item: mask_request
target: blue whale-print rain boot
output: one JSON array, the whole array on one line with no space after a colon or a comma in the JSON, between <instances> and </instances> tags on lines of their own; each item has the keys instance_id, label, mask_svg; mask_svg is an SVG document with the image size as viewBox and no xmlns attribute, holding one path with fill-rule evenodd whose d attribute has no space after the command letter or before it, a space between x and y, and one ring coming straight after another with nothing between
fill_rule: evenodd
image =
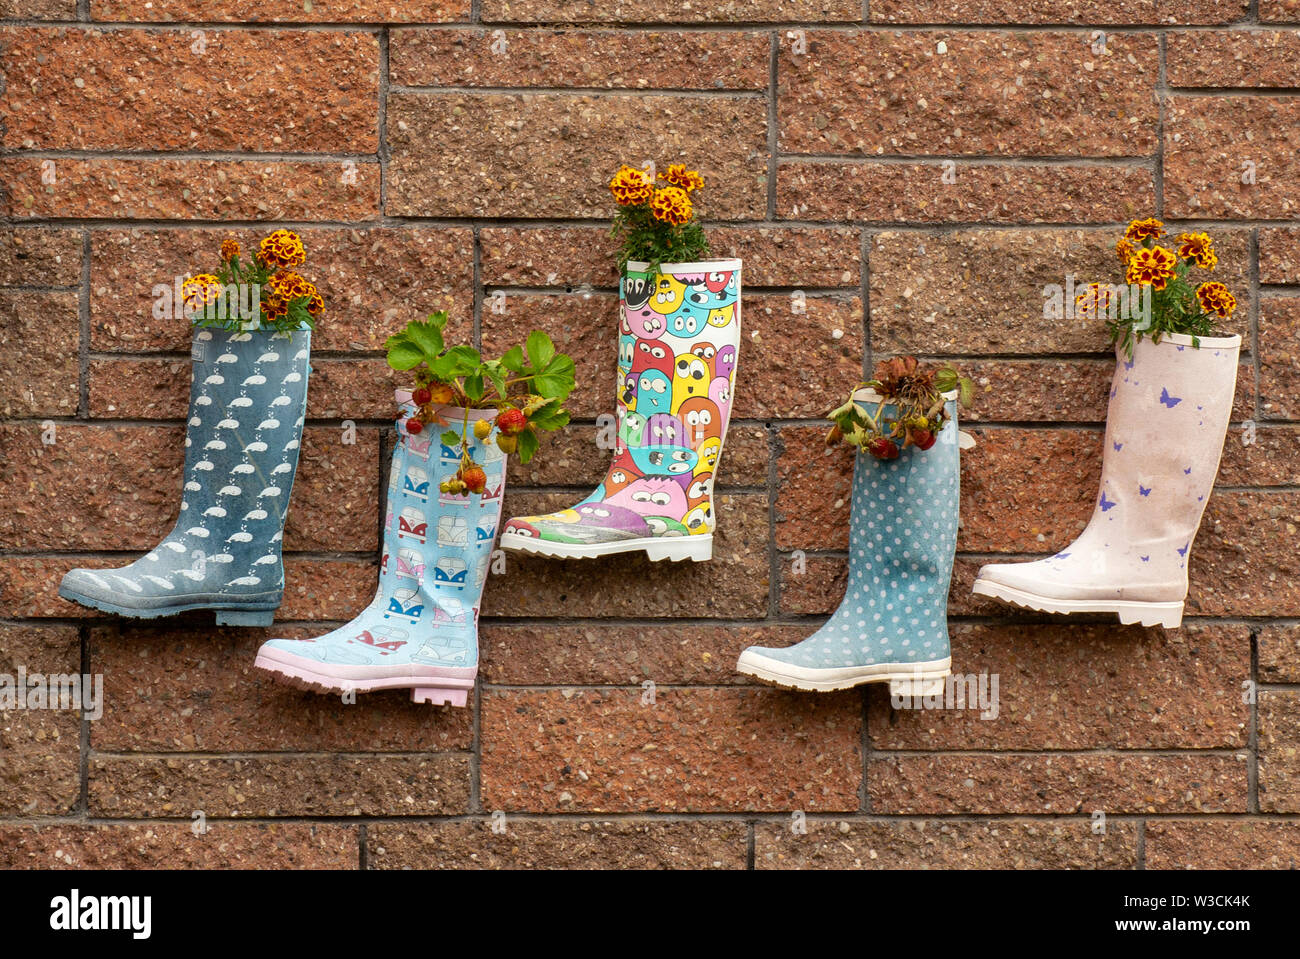
<instances>
[{"instance_id":1,"label":"blue whale-print rain boot","mask_svg":"<svg viewBox=\"0 0 1300 959\"><path fill-rule=\"evenodd\" d=\"M931 695L942 690L951 670L947 602L958 528L959 482L959 441L955 399L948 399L948 419L930 450L908 447L894 460L881 460L860 451L856 456L852 489L848 583L843 601L822 628L805 640L788 648L749 647L740 654L737 670L778 686L811 691L833 691L872 682L889 682L892 694L907 696Z\"/></svg>"},{"instance_id":2,"label":"blue whale-print rain boot","mask_svg":"<svg viewBox=\"0 0 1300 959\"><path fill-rule=\"evenodd\" d=\"M440 483L454 476L461 461L461 446L449 447L439 441L440 427L410 435L405 424L415 410L408 391L397 391L402 410L397 423L398 441L393 452L378 589L372 602L347 625L309 640L271 639L259 649L255 664L291 685L323 692L369 691L411 687L414 702L465 706L475 681L478 660L477 633L478 612L500 518L506 462L495 441L495 429L484 441L474 437L473 426L480 419L495 421L496 409L470 410L467 435L472 459L483 467L487 480L483 493L463 495L439 492ZM466 410L442 407L438 415L459 433Z\"/></svg>"},{"instance_id":3,"label":"blue whale-print rain boot","mask_svg":"<svg viewBox=\"0 0 1300 959\"><path fill-rule=\"evenodd\" d=\"M305 414L311 331L284 332L195 329L192 341L192 378L180 514L172 531L148 554L124 567L112 569L72 569L62 579L58 595L86 606L127 617L152 618L198 609L215 609L217 625L270 625L283 596L282 534L298 461Z\"/></svg>"}]
</instances>

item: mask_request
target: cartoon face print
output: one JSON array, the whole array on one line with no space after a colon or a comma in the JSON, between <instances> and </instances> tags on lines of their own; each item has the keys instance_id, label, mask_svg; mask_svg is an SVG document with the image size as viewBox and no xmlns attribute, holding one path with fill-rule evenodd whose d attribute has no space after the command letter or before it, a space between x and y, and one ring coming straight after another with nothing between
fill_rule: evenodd
<instances>
[{"instance_id":1,"label":"cartoon face print","mask_svg":"<svg viewBox=\"0 0 1300 959\"><path fill-rule=\"evenodd\" d=\"M629 332L635 336L651 340L660 338L664 333L666 329L665 317L644 304L635 308L625 305L623 309L621 327L626 326L625 332Z\"/></svg>"},{"instance_id":2,"label":"cartoon face print","mask_svg":"<svg viewBox=\"0 0 1300 959\"><path fill-rule=\"evenodd\" d=\"M640 478L639 473L628 466L628 467L621 466L616 463L610 470L605 479L601 492L603 498L615 495Z\"/></svg>"},{"instance_id":3,"label":"cartoon face print","mask_svg":"<svg viewBox=\"0 0 1300 959\"><path fill-rule=\"evenodd\" d=\"M686 431L686 445L700 451L703 444L709 438L721 438L722 417L717 406L712 400L702 397L691 397L681 404L677 411Z\"/></svg>"},{"instance_id":4,"label":"cartoon face print","mask_svg":"<svg viewBox=\"0 0 1300 959\"><path fill-rule=\"evenodd\" d=\"M727 377L718 376L709 385L709 398L718 408L720 415L724 420L729 414L731 403L731 383ZM721 428L721 421L719 421L719 431Z\"/></svg>"},{"instance_id":5,"label":"cartoon face print","mask_svg":"<svg viewBox=\"0 0 1300 959\"><path fill-rule=\"evenodd\" d=\"M679 409L685 401L693 397L706 397L710 378L708 367L704 360L692 353L683 353L676 357L672 373L672 409Z\"/></svg>"},{"instance_id":6,"label":"cartoon face print","mask_svg":"<svg viewBox=\"0 0 1300 959\"><path fill-rule=\"evenodd\" d=\"M711 532L713 527L713 518L711 505L705 504L691 509L686 515L683 522L690 534L697 535Z\"/></svg>"},{"instance_id":7,"label":"cartoon face print","mask_svg":"<svg viewBox=\"0 0 1300 959\"><path fill-rule=\"evenodd\" d=\"M734 293L734 275L732 271L711 272L706 275L704 283L709 292L715 295L726 293Z\"/></svg>"},{"instance_id":8,"label":"cartoon face print","mask_svg":"<svg viewBox=\"0 0 1300 959\"><path fill-rule=\"evenodd\" d=\"M634 411L628 411L622 415L618 439L623 448L642 445L642 438L647 418Z\"/></svg>"},{"instance_id":9,"label":"cartoon face print","mask_svg":"<svg viewBox=\"0 0 1300 959\"><path fill-rule=\"evenodd\" d=\"M696 475L686 489L687 508L690 510L710 501L712 492L713 476L712 472L703 472Z\"/></svg>"},{"instance_id":10,"label":"cartoon face print","mask_svg":"<svg viewBox=\"0 0 1300 959\"><path fill-rule=\"evenodd\" d=\"M651 340L637 339L634 344L630 372L638 377L647 370L658 370L671 377L673 370L673 353L665 344Z\"/></svg>"},{"instance_id":11,"label":"cartoon face print","mask_svg":"<svg viewBox=\"0 0 1300 959\"><path fill-rule=\"evenodd\" d=\"M640 514L620 505L605 502L584 504L576 508L582 517L579 526L593 526L609 529L621 530L638 535L646 535L648 528Z\"/></svg>"},{"instance_id":12,"label":"cartoon face print","mask_svg":"<svg viewBox=\"0 0 1300 959\"><path fill-rule=\"evenodd\" d=\"M707 326L707 322L709 310L705 307L688 302L682 304L679 310L668 317L666 333L670 336L681 338L693 338L703 329Z\"/></svg>"},{"instance_id":13,"label":"cartoon face print","mask_svg":"<svg viewBox=\"0 0 1300 959\"><path fill-rule=\"evenodd\" d=\"M678 482L670 477L646 477L636 481L608 499L606 503L622 506L642 516L683 516L688 508L686 496Z\"/></svg>"},{"instance_id":14,"label":"cartoon face print","mask_svg":"<svg viewBox=\"0 0 1300 959\"><path fill-rule=\"evenodd\" d=\"M693 471L698 475L707 472L713 472L719 459L722 444L720 439L712 437L705 440L698 450L698 459Z\"/></svg>"},{"instance_id":15,"label":"cartoon face print","mask_svg":"<svg viewBox=\"0 0 1300 959\"><path fill-rule=\"evenodd\" d=\"M688 535L689 531L680 521L667 516L647 516L645 520L653 535L661 537L666 536L681 536Z\"/></svg>"},{"instance_id":16,"label":"cartoon face print","mask_svg":"<svg viewBox=\"0 0 1300 959\"><path fill-rule=\"evenodd\" d=\"M653 311L665 316L671 316L682 306L687 293L687 286L675 277L669 274L660 274L656 277L653 292L649 299L648 304Z\"/></svg>"},{"instance_id":17,"label":"cartoon face print","mask_svg":"<svg viewBox=\"0 0 1300 959\"><path fill-rule=\"evenodd\" d=\"M706 365L708 372L708 377L711 381L715 376L714 365L714 360L717 350L714 344L702 341L693 345L690 350L691 354L703 360Z\"/></svg>"},{"instance_id":18,"label":"cartoon face print","mask_svg":"<svg viewBox=\"0 0 1300 959\"><path fill-rule=\"evenodd\" d=\"M629 412L635 411L637 404L637 393L638 377L629 371L622 379L620 390L620 400L624 406Z\"/></svg>"},{"instance_id":19,"label":"cartoon face print","mask_svg":"<svg viewBox=\"0 0 1300 959\"><path fill-rule=\"evenodd\" d=\"M686 445L687 432L679 418L669 414L656 414L647 419L645 428L638 447L680 447Z\"/></svg>"},{"instance_id":20,"label":"cartoon face print","mask_svg":"<svg viewBox=\"0 0 1300 959\"><path fill-rule=\"evenodd\" d=\"M635 347L636 337L631 334L620 334L618 352L618 368L624 376L631 368Z\"/></svg>"},{"instance_id":21,"label":"cartoon face print","mask_svg":"<svg viewBox=\"0 0 1300 959\"><path fill-rule=\"evenodd\" d=\"M535 526L520 519L510 519L502 531L512 533L517 535L538 538L540 537L540 532Z\"/></svg>"},{"instance_id":22,"label":"cartoon face print","mask_svg":"<svg viewBox=\"0 0 1300 959\"><path fill-rule=\"evenodd\" d=\"M651 296L652 284L649 277L642 275L626 275L623 280L621 288L622 300L626 309L633 310L647 305Z\"/></svg>"},{"instance_id":23,"label":"cartoon face print","mask_svg":"<svg viewBox=\"0 0 1300 959\"><path fill-rule=\"evenodd\" d=\"M675 448L660 448L633 449L629 451L635 465L646 476L659 476L684 474L692 472L698 460L696 452L685 447Z\"/></svg>"},{"instance_id":24,"label":"cartoon face print","mask_svg":"<svg viewBox=\"0 0 1300 959\"><path fill-rule=\"evenodd\" d=\"M721 376L730 379L733 375L736 364L736 346L727 344L718 348L714 363L715 376Z\"/></svg>"},{"instance_id":25,"label":"cartoon face print","mask_svg":"<svg viewBox=\"0 0 1300 959\"><path fill-rule=\"evenodd\" d=\"M649 370L639 376L636 386L636 412L647 417L660 413L669 414L672 396L671 381L666 374L658 370Z\"/></svg>"},{"instance_id":26,"label":"cartoon face print","mask_svg":"<svg viewBox=\"0 0 1300 959\"><path fill-rule=\"evenodd\" d=\"M735 304L731 304L727 306L711 309L708 315L708 324L713 327L722 328L729 326L733 321L735 317Z\"/></svg>"}]
</instances>

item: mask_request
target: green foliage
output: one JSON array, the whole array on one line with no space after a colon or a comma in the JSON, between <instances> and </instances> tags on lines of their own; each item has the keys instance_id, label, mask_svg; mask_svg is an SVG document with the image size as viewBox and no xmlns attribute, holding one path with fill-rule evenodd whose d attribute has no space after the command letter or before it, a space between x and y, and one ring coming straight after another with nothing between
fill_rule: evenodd
<instances>
[{"instance_id":1,"label":"green foliage","mask_svg":"<svg viewBox=\"0 0 1300 959\"><path fill-rule=\"evenodd\" d=\"M1134 315L1131 309L1128 316L1108 316L1106 322L1111 346L1119 344L1127 356L1131 358L1136 341L1144 335L1150 336L1153 342L1158 343L1164 335L1171 333L1192 336L1194 346L1199 347L1199 337L1214 335L1218 318L1202 309L1195 293L1195 285L1187 279L1193 264L1188 260L1180 260L1175 269L1175 275L1169 279L1164 290L1151 292L1151 313L1148 326L1143 318ZM1146 240L1142 247L1151 247L1152 241Z\"/></svg>"},{"instance_id":2,"label":"green foliage","mask_svg":"<svg viewBox=\"0 0 1300 959\"><path fill-rule=\"evenodd\" d=\"M710 247L702 226L694 219L683 225L677 226L659 220L653 216L647 204L619 207L614 217L610 235L619 241L620 251L618 264L620 275L624 272L629 261L648 262L650 275L658 272L662 262L694 262L706 259L710 256Z\"/></svg>"}]
</instances>

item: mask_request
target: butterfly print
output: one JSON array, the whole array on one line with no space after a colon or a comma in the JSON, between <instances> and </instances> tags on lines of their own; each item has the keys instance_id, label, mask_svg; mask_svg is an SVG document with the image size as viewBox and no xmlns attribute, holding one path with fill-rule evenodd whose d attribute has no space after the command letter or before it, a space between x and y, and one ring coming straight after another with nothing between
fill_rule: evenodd
<instances>
[{"instance_id":1,"label":"butterfly print","mask_svg":"<svg viewBox=\"0 0 1300 959\"><path fill-rule=\"evenodd\" d=\"M1169 409L1173 408L1183 400L1179 397L1174 397L1169 394L1167 388L1162 388L1161 396L1159 401Z\"/></svg>"}]
</instances>

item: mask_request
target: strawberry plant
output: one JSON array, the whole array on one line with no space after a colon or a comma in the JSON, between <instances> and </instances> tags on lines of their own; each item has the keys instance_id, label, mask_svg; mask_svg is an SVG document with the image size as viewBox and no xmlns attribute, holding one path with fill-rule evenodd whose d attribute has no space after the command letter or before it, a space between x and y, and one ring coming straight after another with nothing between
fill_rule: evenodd
<instances>
[{"instance_id":1,"label":"strawberry plant","mask_svg":"<svg viewBox=\"0 0 1300 959\"><path fill-rule=\"evenodd\" d=\"M970 407L975 389L972 381L950 366L935 370L924 367L913 356L902 356L878 363L875 378L859 385L845 403L828 414L833 424L827 438L828 444L844 442L881 460L894 460L911 445L924 452L933 446L948 420L945 395L956 392L961 407Z\"/></svg>"}]
</instances>

